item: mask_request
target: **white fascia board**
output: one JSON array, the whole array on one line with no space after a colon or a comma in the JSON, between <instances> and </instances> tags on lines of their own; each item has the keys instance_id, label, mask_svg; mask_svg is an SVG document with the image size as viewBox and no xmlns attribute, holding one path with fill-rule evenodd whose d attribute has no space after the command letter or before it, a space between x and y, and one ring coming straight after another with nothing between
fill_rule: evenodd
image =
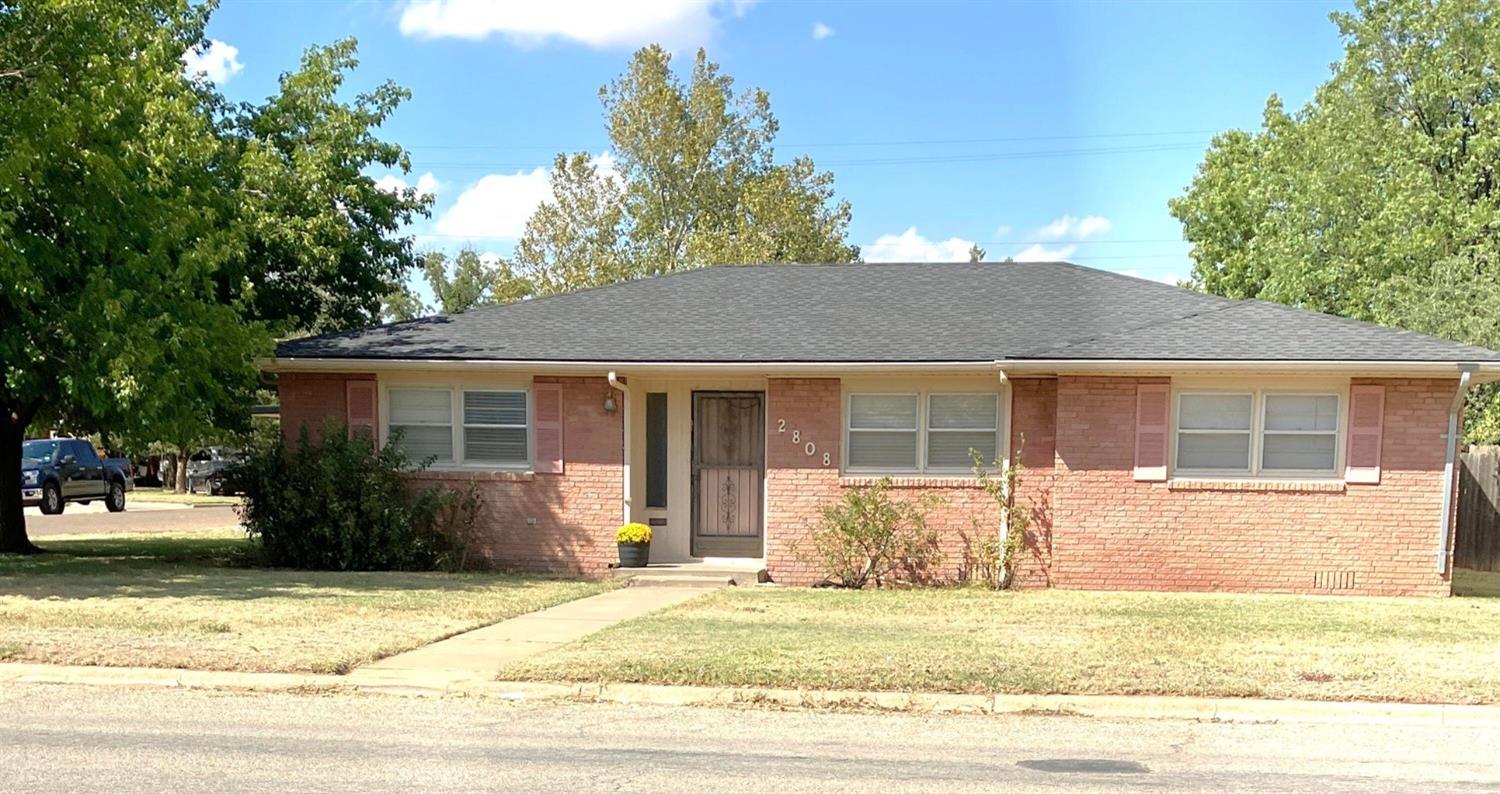
<instances>
[{"instance_id":1,"label":"white fascia board","mask_svg":"<svg viewBox=\"0 0 1500 794\"><path fill-rule=\"evenodd\" d=\"M273 372L376 372L429 370L485 372L521 372L549 375L587 374L596 375L612 370L625 374L648 375L737 374L814 376L818 374L891 373L992 374L997 368L993 361L921 362L646 362L612 361L478 360L319 358L282 357L262 359L258 363L262 370Z\"/></svg>"},{"instance_id":2,"label":"white fascia board","mask_svg":"<svg viewBox=\"0 0 1500 794\"><path fill-rule=\"evenodd\" d=\"M1332 360L1148 360L1106 359L1090 360L1072 359L1033 359L1029 360L996 360L996 367L1009 375L1085 374L1158 375L1256 372L1297 374L1334 373L1380 377L1402 376L1417 377L1457 377L1464 369L1472 369L1476 382L1500 380L1500 362L1366 361Z\"/></svg>"},{"instance_id":3,"label":"white fascia board","mask_svg":"<svg viewBox=\"0 0 1500 794\"><path fill-rule=\"evenodd\" d=\"M1500 381L1500 362L1368 361L1328 360L1219 360L1043 359L972 361L866 362L685 362L412 359L309 358L287 357L262 359L257 362L262 370L274 372L365 372L420 371L520 372L547 375L594 375L611 370L638 375L751 374L773 376L900 373L985 374L997 371L1009 376L1073 374L1163 375L1255 372L1293 374L1334 373L1358 376L1456 377L1462 369L1472 369L1474 383Z\"/></svg>"}]
</instances>

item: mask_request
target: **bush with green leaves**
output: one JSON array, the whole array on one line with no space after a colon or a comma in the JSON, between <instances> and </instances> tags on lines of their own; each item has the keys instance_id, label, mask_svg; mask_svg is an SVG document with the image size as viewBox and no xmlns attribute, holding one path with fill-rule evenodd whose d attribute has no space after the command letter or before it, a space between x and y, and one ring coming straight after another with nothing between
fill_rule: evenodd
<instances>
[{"instance_id":1,"label":"bush with green leaves","mask_svg":"<svg viewBox=\"0 0 1500 794\"><path fill-rule=\"evenodd\" d=\"M927 528L926 514L939 500L930 494L908 502L890 498L891 479L884 478L873 485L846 489L840 502L823 507L820 524L808 537L796 544L795 552L800 559L825 575L827 584L859 590L867 585L916 584L929 582L940 558L936 533Z\"/></svg>"},{"instance_id":2,"label":"bush with green leaves","mask_svg":"<svg viewBox=\"0 0 1500 794\"><path fill-rule=\"evenodd\" d=\"M245 502L240 512L248 534L257 542L268 565L323 570L421 570L456 567L466 562L464 547L478 509L477 491L456 492L437 485L418 490L404 474L426 468L427 462L413 462L400 446L398 433L379 449L364 434L352 435L336 420L325 426L322 439L314 442L305 427L293 445L278 435L255 445L244 464Z\"/></svg>"}]
</instances>

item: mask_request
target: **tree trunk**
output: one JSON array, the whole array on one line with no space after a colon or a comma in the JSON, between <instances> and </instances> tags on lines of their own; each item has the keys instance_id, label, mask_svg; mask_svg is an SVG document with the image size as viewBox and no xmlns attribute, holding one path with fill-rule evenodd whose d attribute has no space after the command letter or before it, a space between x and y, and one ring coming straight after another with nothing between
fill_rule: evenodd
<instances>
[{"instance_id":1,"label":"tree trunk","mask_svg":"<svg viewBox=\"0 0 1500 794\"><path fill-rule=\"evenodd\" d=\"M20 480L22 443L31 412L4 408L0 413L0 553L13 553L32 554L40 551L27 537L25 518L21 502Z\"/></svg>"},{"instance_id":2,"label":"tree trunk","mask_svg":"<svg viewBox=\"0 0 1500 794\"><path fill-rule=\"evenodd\" d=\"M178 453L176 464L174 471L175 477L175 484L174 489L175 493L182 494L187 492L188 488L188 464L191 454L185 447Z\"/></svg>"}]
</instances>

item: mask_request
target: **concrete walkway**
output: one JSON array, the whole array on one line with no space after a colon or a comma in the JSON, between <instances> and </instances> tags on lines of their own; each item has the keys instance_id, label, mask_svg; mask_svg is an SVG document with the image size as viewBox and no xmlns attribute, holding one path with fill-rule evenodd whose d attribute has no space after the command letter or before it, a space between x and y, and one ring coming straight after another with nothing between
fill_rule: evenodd
<instances>
[{"instance_id":1,"label":"concrete walkway","mask_svg":"<svg viewBox=\"0 0 1500 794\"><path fill-rule=\"evenodd\" d=\"M351 685L405 686L429 687L493 681L501 666L579 639L614 624L684 602L708 591L694 588L632 586L565 603L533 613L526 614L374 662L351 672L346 678Z\"/></svg>"}]
</instances>

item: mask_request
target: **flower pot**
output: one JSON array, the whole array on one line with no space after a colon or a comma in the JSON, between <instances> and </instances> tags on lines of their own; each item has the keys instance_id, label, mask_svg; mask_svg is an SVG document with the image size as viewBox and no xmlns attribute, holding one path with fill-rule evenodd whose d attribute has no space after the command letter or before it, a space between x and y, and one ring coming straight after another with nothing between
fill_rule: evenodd
<instances>
[{"instance_id":1,"label":"flower pot","mask_svg":"<svg viewBox=\"0 0 1500 794\"><path fill-rule=\"evenodd\" d=\"M633 543L621 542L617 543L620 567L627 568L642 568L647 566L649 562L649 541L645 542Z\"/></svg>"}]
</instances>

